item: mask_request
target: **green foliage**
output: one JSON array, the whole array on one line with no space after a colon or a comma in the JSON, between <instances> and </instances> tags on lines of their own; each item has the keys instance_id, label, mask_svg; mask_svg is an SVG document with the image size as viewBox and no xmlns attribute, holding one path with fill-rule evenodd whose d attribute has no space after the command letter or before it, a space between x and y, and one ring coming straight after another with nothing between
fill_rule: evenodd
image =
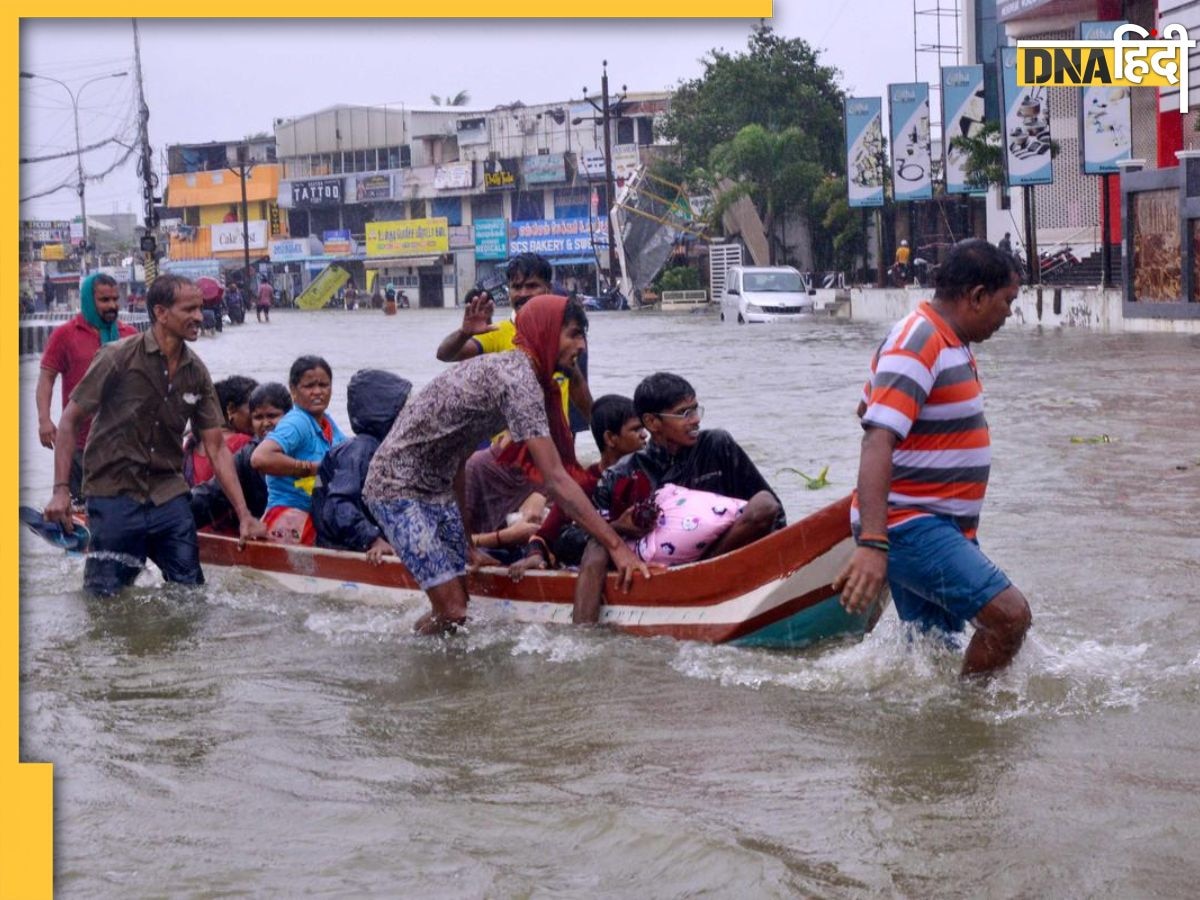
<instances>
[{"instance_id":1,"label":"green foliage","mask_svg":"<svg viewBox=\"0 0 1200 900\"><path fill-rule=\"evenodd\" d=\"M807 488L811 490L821 489L830 485L828 478L829 466L825 465L820 471L816 477L811 477L793 467L785 467L780 471L793 473L798 475L805 480Z\"/></svg>"},{"instance_id":2,"label":"green foliage","mask_svg":"<svg viewBox=\"0 0 1200 900\"><path fill-rule=\"evenodd\" d=\"M660 273L655 286L660 293L666 291L683 291L700 289L702 285L700 273L693 267L686 265L681 265L665 269Z\"/></svg>"},{"instance_id":3,"label":"green foliage","mask_svg":"<svg viewBox=\"0 0 1200 900\"><path fill-rule=\"evenodd\" d=\"M789 212L805 211L824 173L820 165L812 160L818 155L813 139L798 128L790 127L780 132L772 132L757 124L744 126L731 140L713 147L708 170L710 179L718 186L711 215L719 217L735 202L743 197L749 197L757 209L770 243L771 261L777 257L774 236L776 223ZM732 187L719 187L725 181L731 182Z\"/></svg>"},{"instance_id":4,"label":"green foliage","mask_svg":"<svg viewBox=\"0 0 1200 900\"><path fill-rule=\"evenodd\" d=\"M747 125L757 125L770 132L780 133L794 127L810 141L811 161L824 171L841 172L844 168L842 108L843 93L836 81L839 74L835 68L821 65L818 52L801 38L784 39L765 24L752 30L745 53L714 50L702 60L704 71L700 77L679 85L664 125L664 136L678 144L684 169L708 166L714 147L732 140Z\"/></svg>"},{"instance_id":5,"label":"green foliage","mask_svg":"<svg viewBox=\"0 0 1200 900\"><path fill-rule=\"evenodd\" d=\"M859 259L866 266L867 236L861 210L849 206L846 178L839 176L827 176L817 187L813 194L812 207L820 213L813 219L819 221L831 245L831 268L844 271L857 269Z\"/></svg>"},{"instance_id":6,"label":"green foliage","mask_svg":"<svg viewBox=\"0 0 1200 900\"><path fill-rule=\"evenodd\" d=\"M966 154L963 170L968 185L982 190L992 186L1004 189L1006 185L1004 162L1005 151L1001 124L995 121L986 121L977 136L956 136L951 139L950 146ZM1057 141L1049 140L1051 159L1057 157L1061 147Z\"/></svg>"}]
</instances>

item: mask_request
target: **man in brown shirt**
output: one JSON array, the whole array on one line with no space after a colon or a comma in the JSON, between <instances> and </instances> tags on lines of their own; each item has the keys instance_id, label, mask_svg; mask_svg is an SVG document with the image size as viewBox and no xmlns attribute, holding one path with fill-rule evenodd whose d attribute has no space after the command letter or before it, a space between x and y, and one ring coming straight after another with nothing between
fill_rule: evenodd
<instances>
[{"instance_id":1,"label":"man in brown shirt","mask_svg":"<svg viewBox=\"0 0 1200 900\"><path fill-rule=\"evenodd\" d=\"M241 539L265 536L265 528L248 510L221 429L223 418L209 373L200 359L185 344L197 339L202 316L201 292L186 278L165 274L152 283L146 300L153 324L143 335L103 347L73 392L60 420L55 455L55 485L44 517L72 531L68 482L72 449L80 419L94 416L84 454L84 490L92 539L85 567L85 590L108 597L133 582L148 557L158 565L168 581L202 585L197 535L188 500L188 486L183 476L182 435L189 420L203 443L219 483L237 514Z\"/></svg>"}]
</instances>

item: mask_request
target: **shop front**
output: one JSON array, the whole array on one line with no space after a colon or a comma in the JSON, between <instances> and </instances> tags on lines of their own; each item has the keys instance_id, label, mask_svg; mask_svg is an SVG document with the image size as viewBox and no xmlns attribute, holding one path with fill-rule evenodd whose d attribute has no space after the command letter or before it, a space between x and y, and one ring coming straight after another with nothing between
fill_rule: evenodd
<instances>
[{"instance_id":1,"label":"shop front","mask_svg":"<svg viewBox=\"0 0 1200 900\"><path fill-rule=\"evenodd\" d=\"M428 308L438 308L455 305L456 285L455 269L450 251L449 228L445 217L366 223L366 256L363 262L365 273L376 289L385 289L388 284L406 293L411 303Z\"/></svg>"}]
</instances>

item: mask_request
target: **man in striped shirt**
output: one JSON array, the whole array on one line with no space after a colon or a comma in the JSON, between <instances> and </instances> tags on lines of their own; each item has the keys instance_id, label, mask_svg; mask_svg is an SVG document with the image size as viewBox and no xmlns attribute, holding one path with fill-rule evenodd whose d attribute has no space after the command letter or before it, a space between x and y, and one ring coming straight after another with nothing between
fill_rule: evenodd
<instances>
[{"instance_id":1,"label":"man in striped shirt","mask_svg":"<svg viewBox=\"0 0 1200 900\"><path fill-rule=\"evenodd\" d=\"M982 391L970 343L986 340L1002 326L1018 293L1019 276L1012 258L984 240L966 240L955 245L936 275L934 297L894 326L875 355L859 412L864 433L857 486L850 515L858 549L834 583L848 612L862 612L876 596L887 578L899 617L923 630L962 631L967 620L977 629L966 649L962 675L985 675L1007 666L1019 649L1032 619L1026 598L980 550L975 536L990 469L990 439L982 402Z\"/></svg>"}]
</instances>

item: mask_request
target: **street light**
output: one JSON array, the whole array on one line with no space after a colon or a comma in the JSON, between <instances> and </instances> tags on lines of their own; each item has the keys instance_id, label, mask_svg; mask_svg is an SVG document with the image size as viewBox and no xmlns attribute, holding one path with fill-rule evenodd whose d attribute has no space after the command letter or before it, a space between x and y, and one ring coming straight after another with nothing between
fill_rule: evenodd
<instances>
[{"instance_id":1,"label":"street light","mask_svg":"<svg viewBox=\"0 0 1200 900\"><path fill-rule=\"evenodd\" d=\"M622 94L615 101L616 112L610 106L608 89L607 60L602 60L601 101L600 107L589 97L586 85L583 89L584 100L598 112L602 123L605 170L606 213L609 253L609 268L610 286L615 285L617 276L615 233L611 212L615 200L614 177L612 165L610 120L620 117L620 109L624 101L626 86L622 85Z\"/></svg>"},{"instance_id":2,"label":"street light","mask_svg":"<svg viewBox=\"0 0 1200 900\"><path fill-rule=\"evenodd\" d=\"M71 100L74 118L77 167L77 192L80 200L82 228L81 247L81 274L87 275L88 228L86 212L85 185L82 163L82 146L80 134L78 101L84 89L90 84L104 80L124 77L128 75L127 70L96 77L84 82L75 92L66 83L53 77L22 71L19 74L21 78L30 79L36 78L56 83L66 90Z\"/></svg>"}]
</instances>

